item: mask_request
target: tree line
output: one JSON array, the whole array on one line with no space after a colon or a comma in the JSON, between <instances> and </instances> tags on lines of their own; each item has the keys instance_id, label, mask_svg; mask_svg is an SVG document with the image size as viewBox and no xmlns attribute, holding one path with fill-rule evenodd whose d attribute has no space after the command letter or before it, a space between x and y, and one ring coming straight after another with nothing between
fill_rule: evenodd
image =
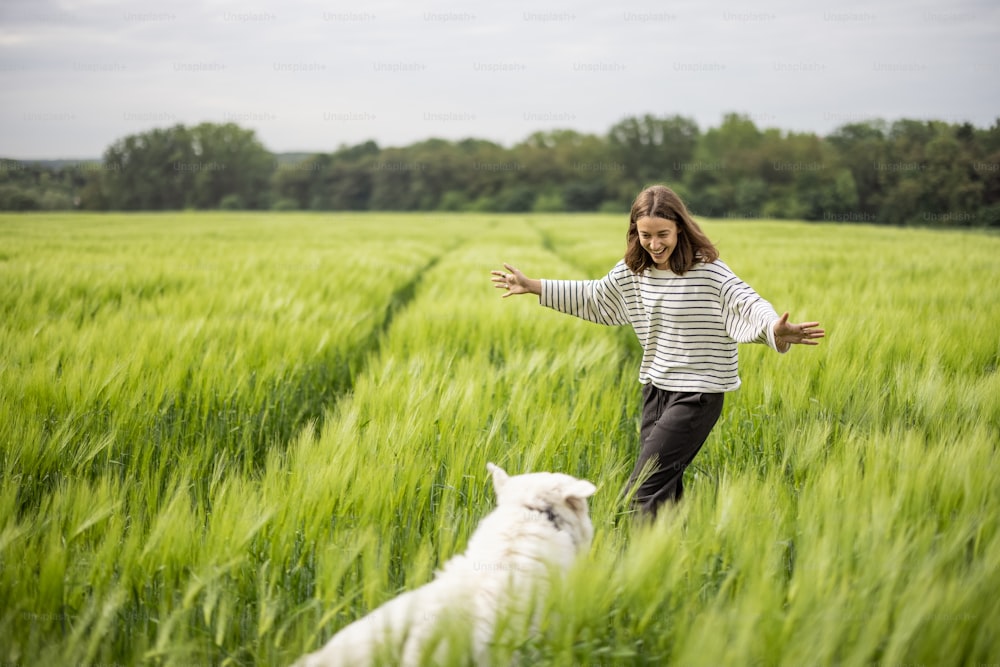
<instances>
[{"instance_id":1,"label":"tree line","mask_svg":"<svg viewBox=\"0 0 1000 667\"><path fill-rule=\"evenodd\" d=\"M161 128L119 139L106 150L100 162L53 167L0 160L0 209L170 210L189 209L557 212L594 211L625 212L637 191L651 183L665 183L676 189L696 215L708 217L775 218L931 226L1000 226L1000 118L989 129L940 121L878 120L845 124L826 136L759 128L747 115L727 114L719 126L702 131L692 119L680 116L640 116L624 118L603 135L564 130L537 132L510 148L476 137L456 141L430 139L401 147L382 147L372 140L326 153L290 156L270 153L251 131L231 123Z\"/></svg>"}]
</instances>

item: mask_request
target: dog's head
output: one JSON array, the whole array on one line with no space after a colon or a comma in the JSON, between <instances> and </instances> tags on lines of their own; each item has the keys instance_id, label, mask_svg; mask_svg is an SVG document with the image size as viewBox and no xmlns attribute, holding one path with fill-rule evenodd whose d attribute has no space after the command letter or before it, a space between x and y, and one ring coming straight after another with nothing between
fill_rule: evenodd
<instances>
[{"instance_id":1,"label":"dog's head","mask_svg":"<svg viewBox=\"0 0 1000 667\"><path fill-rule=\"evenodd\" d=\"M487 463L487 470L491 473L499 507L520 507L529 512L534 512L552 522L555 528L569 532L579 550L588 548L593 536L593 528L589 516L587 499L596 492L596 486L590 482L561 473L541 472L510 476L504 470L492 463Z\"/></svg>"}]
</instances>

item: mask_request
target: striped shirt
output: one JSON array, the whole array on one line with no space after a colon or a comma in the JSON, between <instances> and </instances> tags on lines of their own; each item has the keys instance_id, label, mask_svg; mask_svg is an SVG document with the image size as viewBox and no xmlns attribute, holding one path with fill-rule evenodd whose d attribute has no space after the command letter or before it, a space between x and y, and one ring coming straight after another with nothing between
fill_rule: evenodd
<instances>
[{"instance_id":1,"label":"striped shirt","mask_svg":"<svg viewBox=\"0 0 1000 667\"><path fill-rule=\"evenodd\" d=\"M622 260L603 278L598 280L542 280L540 305L602 325L632 325L643 350L638 380L643 384L650 383L664 391L705 392L735 391L739 385L737 343L763 343L778 351L774 338L773 326L778 317L773 307L738 277L720 260L707 264L699 263L682 276L652 267L641 274L634 274Z\"/></svg>"}]
</instances>

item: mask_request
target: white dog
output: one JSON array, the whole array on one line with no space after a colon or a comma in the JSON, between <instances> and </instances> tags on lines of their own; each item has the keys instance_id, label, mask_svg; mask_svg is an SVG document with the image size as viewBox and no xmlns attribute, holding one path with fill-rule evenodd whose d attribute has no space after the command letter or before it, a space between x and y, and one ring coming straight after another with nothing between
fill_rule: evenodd
<instances>
[{"instance_id":1,"label":"white dog","mask_svg":"<svg viewBox=\"0 0 1000 667\"><path fill-rule=\"evenodd\" d=\"M577 555L589 548L594 533L586 501L597 489L592 483L560 473L536 473L511 476L490 462L486 467L492 475L498 506L484 518L470 538L466 552L449 560L430 583L397 597L339 631L323 648L302 658L295 667L323 667L386 664L417 665L442 662L445 658L471 649L476 665L488 662L489 646L498 630L497 625L537 607L538 595L545 592L548 576L568 570ZM465 638L459 646L457 637Z\"/></svg>"}]
</instances>

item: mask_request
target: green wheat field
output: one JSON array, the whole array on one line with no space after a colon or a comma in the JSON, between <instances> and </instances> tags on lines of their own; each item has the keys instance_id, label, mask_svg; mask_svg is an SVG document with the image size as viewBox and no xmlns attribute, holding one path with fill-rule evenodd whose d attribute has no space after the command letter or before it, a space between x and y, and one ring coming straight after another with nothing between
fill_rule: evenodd
<instances>
[{"instance_id":1,"label":"green wheat field","mask_svg":"<svg viewBox=\"0 0 1000 667\"><path fill-rule=\"evenodd\" d=\"M432 578L434 569L458 551L494 502L485 467L492 460L513 473L553 469L589 479L600 487L591 504L595 542L551 598L538 631L497 653L533 665L996 665L1000 659L1000 235L769 221L702 221L730 267L793 321L819 320L828 333L821 345L780 355L761 346L741 346L742 389L728 396L722 418L686 478L684 502L651 526L634 521L620 495L638 448L639 350L632 330L600 327L541 308L533 296L501 299L488 274L506 260L533 277L578 279L602 277L623 253L627 215L268 214L0 215L0 666L286 665L377 605Z\"/></svg>"}]
</instances>

